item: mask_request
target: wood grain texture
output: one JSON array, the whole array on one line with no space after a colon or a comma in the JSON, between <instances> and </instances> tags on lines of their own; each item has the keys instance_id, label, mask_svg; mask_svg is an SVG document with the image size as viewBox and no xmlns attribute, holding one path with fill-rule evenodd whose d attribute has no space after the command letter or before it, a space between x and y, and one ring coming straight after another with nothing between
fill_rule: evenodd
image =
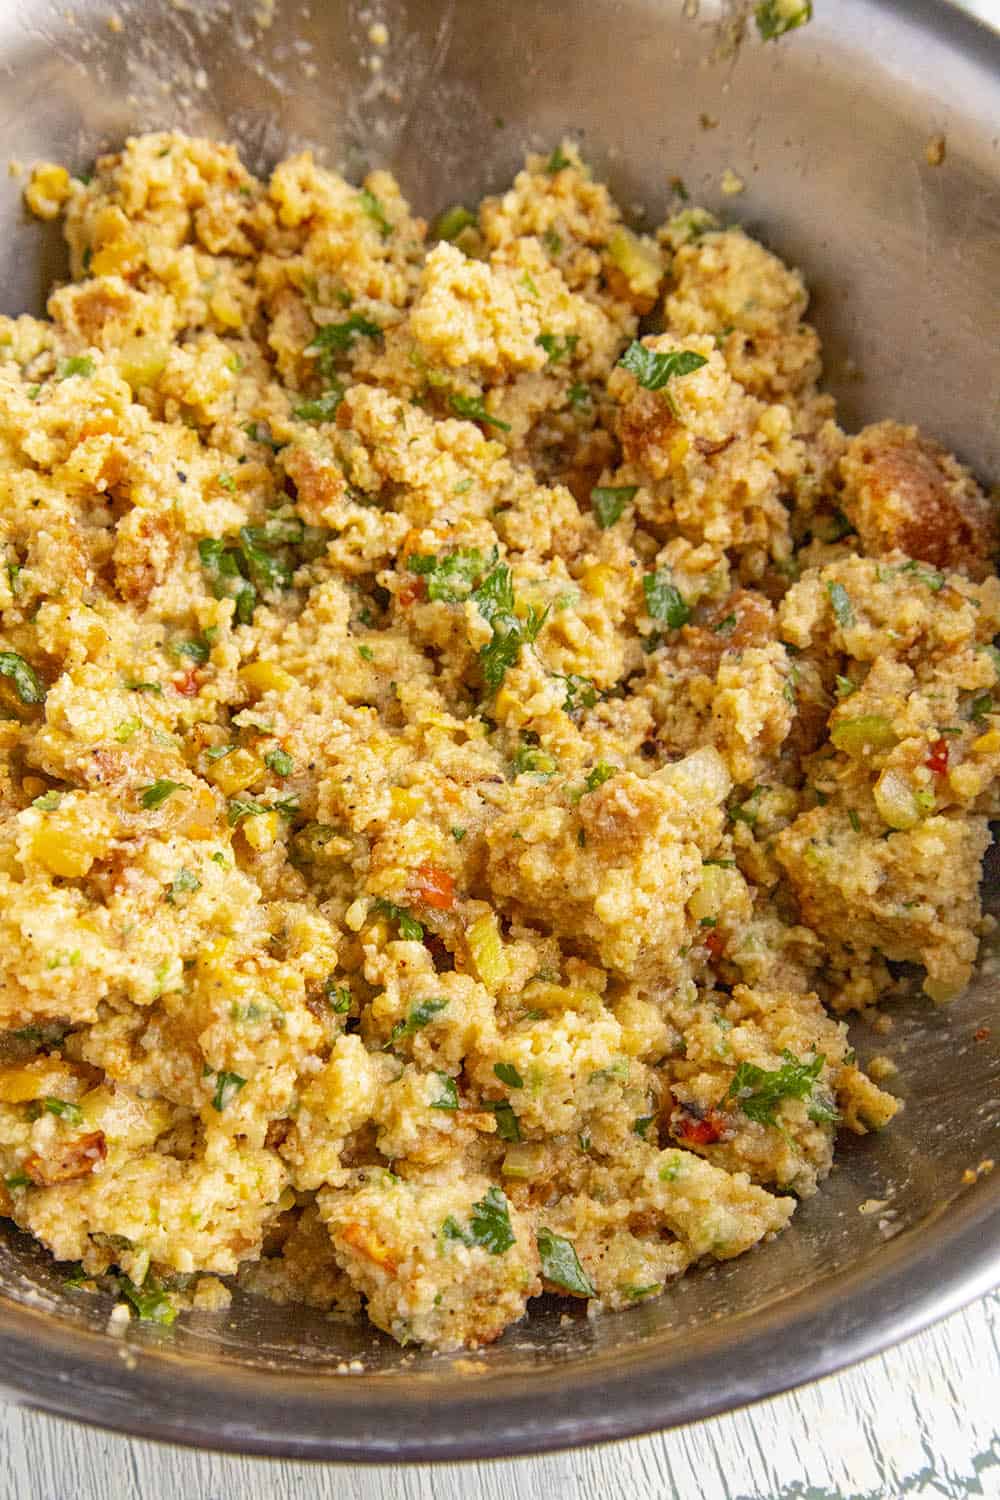
<instances>
[{"instance_id":1,"label":"wood grain texture","mask_svg":"<svg viewBox=\"0 0 1000 1500\"><path fill-rule=\"evenodd\" d=\"M488 1500L797 1500L961 1500L974 1495L1000 1500L1000 1290L923 1335L848 1372L735 1414L654 1437L547 1457L499 1463L375 1468L322 1467L193 1453L99 1433L9 1406L0 1408L0 1500L306 1500Z\"/></svg>"}]
</instances>

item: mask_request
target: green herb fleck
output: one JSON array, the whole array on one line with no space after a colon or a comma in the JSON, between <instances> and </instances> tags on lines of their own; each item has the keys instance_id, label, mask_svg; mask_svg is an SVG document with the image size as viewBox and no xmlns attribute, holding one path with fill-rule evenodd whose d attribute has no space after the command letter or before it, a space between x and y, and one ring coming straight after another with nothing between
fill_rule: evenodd
<instances>
[{"instance_id":1,"label":"green herb fleck","mask_svg":"<svg viewBox=\"0 0 1000 1500\"><path fill-rule=\"evenodd\" d=\"M452 603L464 601L471 594L476 583L497 561L496 549L487 554L473 548L460 548L447 555L412 554L409 560L409 570L425 578L428 600Z\"/></svg>"},{"instance_id":2,"label":"green herb fleck","mask_svg":"<svg viewBox=\"0 0 1000 1500\"><path fill-rule=\"evenodd\" d=\"M35 705L44 702L47 690L38 675L26 660L14 651L0 651L0 676L10 679L22 704Z\"/></svg>"},{"instance_id":3,"label":"green herb fleck","mask_svg":"<svg viewBox=\"0 0 1000 1500\"><path fill-rule=\"evenodd\" d=\"M596 704L598 695L596 687L590 679L578 674L558 674L565 683L565 696L563 706L565 712L572 716L581 710L591 708Z\"/></svg>"},{"instance_id":4,"label":"green herb fleck","mask_svg":"<svg viewBox=\"0 0 1000 1500\"><path fill-rule=\"evenodd\" d=\"M435 221L431 229L431 237L452 242L456 240L465 229L477 227L477 216L461 205L456 205L441 213Z\"/></svg>"},{"instance_id":5,"label":"green herb fleck","mask_svg":"<svg viewBox=\"0 0 1000 1500\"><path fill-rule=\"evenodd\" d=\"M166 894L166 900L171 904L175 904L179 895L196 891L201 888L201 883L195 875L185 867L181 867L174 878Z\"/></svg>"},{"instance_id":6,"label":"green herb fleck","mask_svg":"<svg viewBox=\"0 0 1000 1500\"><path fill-rule=\"evenodd\" d=\"M535 640L546 618L547 610L539 611L532 605L523 620L516 614L511 570L504 564L496 564L471 594L480 613L492 628L492 640L480 648L479 656L484 680L488 689L495 691L501 684L507 670L518 661L522 647Z\"/></svg>"},{"instance_id":7,"label":"green herb fleck","mask_svg":"<svg viewBox=\"0 0 1000 1500\"><path fill-rule=\"evenodd\" d=\"M463 1229L452 1216L448 1216L442 1227L445 1237L458 1240L470 1248L477 1246L485 1249L492 1255L504 1254L516 1243L510 1220L508 1199L497 1186L491 1186L482 1199L473 1204L468 1230Z\"/></svg>"},{"instance_id":8,"label":"green herb fleck","mask_svg":"<svg viewBox=\"0 0 1000 1500\"><path fill-rule=\"evenodd\" d=\"M282 747L275 747L266 753L264 759L267 766L276 775L283 778L289 776L294 771L294 760Z\"/></svg>"},{"instance_id":9,"label":"green herb fleck","mask_svg":"<svg viewBox=\"0 0 1000 1500\"><path fill-rule=\"evenodd\" d=\"M775 1070L767 1070L748 1062L741 1062L732 1079L726 1097L734 1099L749 1119L764 1125L776 1125L779 1102L786 1098L806 1099L810 1096L825 1062L825 1055L819 1054L807 1063L800 1060L787 1048L782 1051L783 1065Z\"/></svg>"},{"instance_id":10,"label":"green herb fleck","mask_svg":"<svg viewBox=\"0 0 1000 1500\"><path fill-rule=\"evenodd\" d=\"M827 582L827 590L831 605L836 621L841 628L849 628L855 624L855 615L849 595L843 585L838 582Z\"/></svg>"},{"instance_id":11,"label":"green herb fleck","mask_svg":"<svg viewBox=\"0 0 1000 1500\"><path fill-rule=\"evenodd\" d=\"M498 1080L513 1089L521 1089L525 1086L523 1079L514 1065L505 1062L501 1062L494 1065L493 1071Z\"/></svg>"},{"instance_id":12,"label":"green herb fleck","mask_svg":"<svg viewBox=\"0 0 1000 1500\"><path fill-rule=\"evenodd\" d=\"M374 909L380 914L397 923L400 938L410 941L419 941L423 939L424 931L422 924L411 915L407 909L382 898L377 898L374 904Z\"/></svg>"},{"instance_id":13,"label":"green herb fleck","mask_svg":"<svg viewBox=\"0 0 1000 1500\"><path fill-rule=\"evenodd\" d=\"M515 775L532 774L549 777L557 770L558 764L555 758L548 752L539 746L523 743L518 746L513 759L512 765Z\"/></svg>"},{"instance_id":14,"label":"green herb fleck","mask_svg":"<svg viewBox=\"0 0 1000 1500\"><path fill-rule=\"evenodd\" d=\"M56 380L62 381L74 376L85 377L91 377L95 370L95 362L91 356L70 356L60 361L57 367Z\"/></svg>"},{"instance_id":15,"label":"green herb fleck","mask_svg":"<svg viewBox=\"0 0 1000 1500\"><path fill-rule=\"evenodd\" d=\"M757 820L760 811L759 804L761 798L766 790L765 786L755 786L745 800L741 803L731 803L727 809L730 820L734 822L741 822L753 827Z\"/></svg>"},{"instance_id":16,"label":"green herb fleck","mask_svg":"<svg viewBox=\"0 0 1000 1500\"><path fill-rule=\"evenodd\" d=\"M554 365L570 357L575 349L579 341L579 334L569 334L561 336L543 331L536 339L536 343L543 348L548 357L548 362Z\"/></svg>"},{"instance_id":17,"label":"green herb fleck","mask_svg":"<svg viewBox=\"0 0 1000 1500\"><path fill-rule=\"evenodd\" d=\"M388 1045L390 1046L399 1040L426 1028L436 1016L448 1006L448 999L439 997L419 1001L411 1008L406 1018L397 1022L391 1030Z\"/></svg>"},{"instance_id":18,"label":"green herb fleck","mask_svg":"<svg viewBox=\"0 0 1000 1500\"><path fill-rule=\"evenodd\" d=\"M620 519L626 505L634 499L638 486L598 486L591 490L591 503L594 515L601 529L608 529Z\"/></svg>"},{"instance_id":19,"label":"green herb fleck","mask_svg":"<svg viewBox=\"0 0 1000 1500\"><path fill-rule=\"evenodd\" d=\"M293 409L293 415L300 420L312 422L329 422L333 420L344 395L344 387L338 382L334 382L319 397L307 399Z\"/></svg>"},{"instance_id":20,"label":"green herb fleck","mask_svg":"<svg viewBox=\"0 0 1000 1500\"><path fill-rule=\"evenodd\" d=\"M536 1241L541 1261L542 1275L546 1280L568 1292L588 1298L596 1296L596 1289L580 1263L575 1247L570 1240L543 1226L537 1230Z\"/></svg>"},{"instance_id":21,"label":"green herb fleck","mask_svg":"<svg viewBox=\"0 0 1000 1500\"><path fill-rule=\"evenodd\" d=\"M359 313L354 313L341 322L319 326L311 342L305 347L304 354L318 357L319 368L325 376L333 373L335 356L347 352L359 337L379 337L382 333L381 326Z\"/></svg>"},{"instance_id":22,"label":"green herb fleck","mask_svg":"<svg viewBox=\"0 0 1000 1500\"><path fill-rule=\"evenodd\" d=\"M383 206L379 199L367 188L362 188L358 195L361 206L364 212L378 229L384 239L389 237L392 233L393 227L386 214Z\"/></svg>"},{"instance_id":23,"label":"green herb fleck","mask_svg":"<svg viewBox=\"0 0 1000 1500\"><path fill-rule=\"evenodd\" d=\"M453 411L458 417L498 428L500 430L509 432L511 428L509 424L491 415L486 409L482 397L470 397L454 393L450 397L450 404Z\"/></svg>"},{"instance_id":24,"label":"green herb fleck","mask_svg":"<svg viewBox=\"0 0 1000 1500\"><path fill-rule=\"evenodd\" d=\"M216 1074L216 1082L212 1100L212 1105L217 1112L223 1112L231 1101L245 1085L247 1080L234 1072L221 1071Z\"/></svg>"},{"instance_id":25,"label":"green herb fleck","mask_svg":"<svg viewBox=\"0 0 1000 1500\"><path fill-rule=\"evenodd\" d=\"M654 619L665 623L668 629L678 629L690 620L690 611L683 597L672 581L669 572L662 570L654 574L644 575L643 586L648 614Z\"/></svg>"},{"instance_id":26,"label":"green herb fleck","mask_svg":"<svg viewBox=\"0 0 1000 1500\"><path fill-rule=\"evenodd\" d=\"M496 1120L498 1137L506 1142L518 1143L522 1140L518 1118L509 1101L483 1101L483 1107L493 1112Z\"/></svg>"},{"instance_id":27,"label":"green herb fleck","mask_svg":"<svg viewBox=\"0 0 1000 1500\"><path fill-rule=\"evenodd\" d=\"M618 362L633 374L642 388L652 391L662 390L672 378L686 376L708 363L705 357L692 351L676 350L661 353L653 351L638 341L633 341Z\"/></svg>"},{"instance_id":28,"label":"green herb fleck","mask_svg":"<svg viewBox=\"0 0 1000 1500\"><path fill-rule=\"evenodd\" d=\"M177 1315L177 1311L168 1294L148 1275L141 1288L137 1287L128 1277L121 1273L115 1278L119 1292L131 1305L140 1321L152 1322L168 1328L173 1323Z\"/></svg>"},{"instance_id":29,"label":"green herb fleck","mask_svg":"<svg viewBox=\"0 0 1000 1500\"><path fill-rule=\"evenodd\" d=\"M437 1076L441 1084L441 1092L437 1099L431 1103L430 1108L447 1111L457 1111L459 1104L457 1088L455 1081L449 1074L438 1071Z\"/></svg>"},{"instance_id":30,"label":"green herb fleck","mask_svg":"<svg viewBox=\"0 0 1000 1500\"><path fill-rule=\"evenodd\" d=\"M182 785L165 777L140 790L139 798L141 806L145 809L152 810L159 807L176 791L182 789Z\"/></svg>"}]
</instances>

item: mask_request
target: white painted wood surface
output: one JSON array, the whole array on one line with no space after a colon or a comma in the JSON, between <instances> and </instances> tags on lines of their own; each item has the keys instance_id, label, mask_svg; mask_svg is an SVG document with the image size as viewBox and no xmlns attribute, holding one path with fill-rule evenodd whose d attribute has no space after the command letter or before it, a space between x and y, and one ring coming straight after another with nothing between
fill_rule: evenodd
<instances>
[{"instance_id":1,"label":"white painted wood surface","mask_svg":"<svg viewBox=\"0 0 1000 1500\"><path fill-rule=\"evenodd\" d=\"M910 1500L963 1500L974 1495L1000 1500L1000 1290L923 1335L844 1374L725 1417L653 1437L547 1457L499 1463L375 1468L317 1466L193 1453L95 1432L12 1407L0 1408L0 1500L317 1500L551 1500Z\"/></svg>"}]
</instances>

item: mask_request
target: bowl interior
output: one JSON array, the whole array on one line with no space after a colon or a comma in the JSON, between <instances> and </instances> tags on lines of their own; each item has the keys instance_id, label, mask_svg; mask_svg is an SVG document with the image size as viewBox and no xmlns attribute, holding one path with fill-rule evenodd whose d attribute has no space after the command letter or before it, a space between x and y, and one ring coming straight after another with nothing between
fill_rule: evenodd
<instances>
[{"instance_id":1,"label":"bowl interior","mask_svg":"<svg viewBox=\"0 0 1000 1500\"><path fill-rule=\"evenodd\" d=\"M83 0L70 17L56 0L17 0L0 15L0 155L25 163L52 157L80 168L131 133L169 125L235 140L257 171L303 145L352 176L375 164L392 166L414 206L426 213L504 186L528 148L548 147L568 131L632 212L655 223L679 175L694 199L745 225L805 272L845 426L885 415L918 422L989 478L1000 473L996 412L996 335L986 325L1000 275L999 40L943 5L826 0L812 25L773 46L733 30L738 4L580 0L555 8L530 0L301 5L300 0L122 4L120 31L108 28L106 5ZM46 1407L115 1426L219 1446L348 1458L517 1451L617 1434L704 1414L832 1369L973 1296L999 1274L1000 1172L968 1184L962 1174L995 1153L1000 1115L1000 1034L995 963L989 957L969 993L946 1010L917 997L896 1008L888 1038L857 1026L859 1056L891 1051L907 1108L885 1136L846 1141L824 1192L800 1207L790 1230L766 1250L683 1280L659 1301L593 1322L544 1306L495 1346L462 1361L402 1350L373 1332L238 1296L227 1315L192 1315L166 1333L133 1323L123 1335L107 1329L108 1304L63 1290L59 1269L8 1224L0 1241L0 1382ZM47 286L66 271L57 232L26 219L16 177L0 193L0 305L6 313L40 310ZM367 36L374 19L387 24L390 44L378 54ZM727 166L746 182L738 198L720 193ZM945 164L928 165L926 142L945 135Z\"/></svg>"}]
</instances>

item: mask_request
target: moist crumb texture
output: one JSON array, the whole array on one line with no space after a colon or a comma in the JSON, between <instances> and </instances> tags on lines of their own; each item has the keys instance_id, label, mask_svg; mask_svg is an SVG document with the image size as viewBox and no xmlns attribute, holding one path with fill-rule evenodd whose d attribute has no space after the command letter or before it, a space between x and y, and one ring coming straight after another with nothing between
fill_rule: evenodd
<instances>
[{"instance_id":1,"label":"moist crumb texture","mask_svg":"<svg viewBox=\"0 0 1000 1500\"><path fill-rule=\"evenodd\" d=\"M931 1005L961 992L976 960L980 877L1000 765L995 509L967 471L928 436L889 420L848 438L818 385L822 365L801 276L744 233L688 206L651 234L635 234L569 143L529 161L506 193L426 225L382 170L358 188L299 154L257 182L229 146L167 133L132 139L83 181L50 164L36 169L26 196L41 217L63 216L74 280L51 293L47 318L0 318L0 1210L75 1269L70 1285L114 1290L141 1319L226 1306L225 1278L444 1350L492 1341L544 1291L619 1309L658 1295L691 1264L739 1255L779 1232L830 1171L837 1132L882 1129L899 1104L855 1062L844 1016L889 998L918 973Z\"/></svg>"}]
</instances>

